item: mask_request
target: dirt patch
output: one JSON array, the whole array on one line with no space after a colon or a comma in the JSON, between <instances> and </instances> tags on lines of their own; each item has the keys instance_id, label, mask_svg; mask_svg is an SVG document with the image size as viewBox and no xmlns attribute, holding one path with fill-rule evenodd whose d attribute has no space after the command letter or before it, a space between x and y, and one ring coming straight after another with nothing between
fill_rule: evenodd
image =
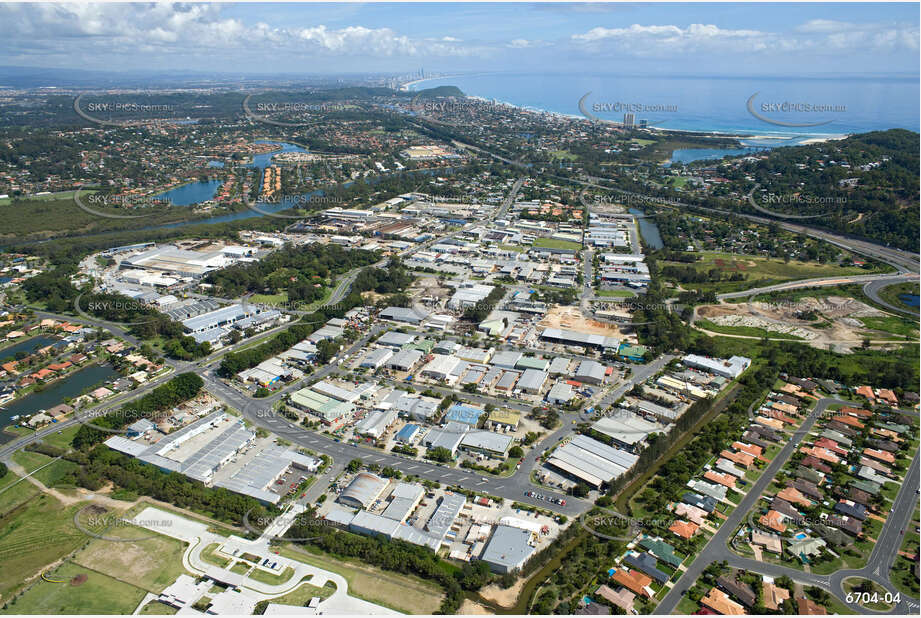
<instances>
[{"instance_id":1,"label":"dirt patch","mask_svg":"<svg viewBox=\"0 0 921 618\"><path fill-rule=\"evenodd\" d=\"M469 599L465 599L459 608L457 614L460 615L492 615L492 612L482 605Z\"/></svg>"},{"instance_id":2,"label":"dirt patch","mask_svg":"<svg viewBox=\"0 0 921 618\"><path fill-rule=\"evenodd\" d=\"M506 589L494 584L482 588L479 593L483 598L502 607L509 608L513 607L517 602L519 596L527 580L526 578L519 578L510 588Z\"/></svg>"},{"instance_id":3,"label":"dirt patch","mask_svg":"<svg viewBox=\"0 0 921 618\"><path fill-rule=\"evenodd\" d=\"M572 306L555 306L549 310L539 325L546 328L556 328L572 330L585 333L617 337L621 335L620 330L614 325L587 318L581 314L580 307Z\"/></svg>"},{"instance_id":4,"label":"dirt patch","mask_svg":"<svg viewBox=\"0 0 921 618\"><path fill-rule=\"evenodd\" d=\"M73 577L70 581L70 586L79 586L86 582L89 577L85 574L81 573Z\"/></svg>"},{"instance_id":5,"label":"dirt patch","mask_svg":"<svg viewBox=\"0 0 921 618\"><path fill-rule=\"evenodd\" d=\"M831 346L838 351L846 352L861 344L866 334L866 327L856 318L863 317L882 316L886 314L856 299L837 296L822 297L804 297L796 301L758 302L731 304L705 305L697 308L697 316L723 326L742 326L762 329L769 332L786 334L799 337L812 346L827 349Z\"/></svg>"}]
</instances>

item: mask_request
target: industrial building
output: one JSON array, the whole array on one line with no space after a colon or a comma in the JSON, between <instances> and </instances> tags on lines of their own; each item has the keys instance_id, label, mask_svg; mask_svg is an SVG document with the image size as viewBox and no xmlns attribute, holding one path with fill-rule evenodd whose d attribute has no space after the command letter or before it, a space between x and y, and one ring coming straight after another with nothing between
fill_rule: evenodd
<instances>
[{"instance_id":1,"label":"industrial building","mask_svg":"<svg viewBox=\"0 0 921 618\"><path fill-rule=\"evenodd\" d=\"M729 379L735 379L746 369L751 365L751 359L745 357L733 356L728 359L718 359L701 356L693 354L689 354L682 359L682 363L686 366L698 369Z\"/></svg>"},{"instance_id":2,"label":"industrial building","mask_svg":"<svg viewBox=\"0 0 921 618\"><path fill-rule=\"evenodd\" d=\"M554 328L545 328L541 334L541 339L554 343L560 343L566 345L589 347L601 350L613 350L615 354L621 342L618 339L602 335L585 333L569 330Z\"/></svg>"},{"instance_id":3,"label":"industrial building","mask_svg":"<svg viewBox=\"0 0 921 618\"><path fill-rule=\"evenodd\" d=\"M276 486L276 480L290 469L299 470L310 473L316 472L322 463L321 459L292 451L280 446L273 446L264 450L256 457L228 479L216 482L215 486L222 487L240 494L249 496L270 504L276 504L284 495L270 490ZM279 491L286 491L288 486L283 486Z\"/></svg>"},{"instance_id":4,"label":"industrial building","mask_svg":"<svg viewBox=\"0 0 921 618\"><path fill-rule=\"evenodd\" d=\"M635 414L619 412L615 417L603 417L592 425L592 429L611 438L617 446L633 452L638 446L644 443L647 437L651 434L664 431L663 427L659 424L647 421Z\"/></svg>"},{"instance_id":5,"label":"industrial building","mask_svg":"<svg viewBox=\"0 0 921 618\"><path fill-rule=\"evenodd\" d=\"M608 446L603 443L583 435L576 435L571 441L552 452L548 464L575 478L585 482L596 489L623 475L635 465L638 456L623 450Z\"/></svg>"},{"instance_id":6,"label":"industrial building","mask_svg":"<svg viewBox=\"0 0 921 618\"><path fill-rule=\"evenodd\" d=\"M318 393L310 388L304 388L290 395L289 405L317 416L324 423L331 426L339 426L346 420L351 418L355 410L354 404L337 400L325 395Z\"/></svg>"},{"instance_id":7,"label":"industrial building","mask_svg":"<svg viewBox=\"0 0 921 618\"><path fill-rule=\"evenodd\" d=\"M367 472L359 472L352 480L339 496L338 501L342 504L353 508L364 509L371 505L378 499L389 484L387 480Z\"/></svg>"},{"instance_id":8,"label":"industrial building","mask_svg":"<svg viewBox=\"0 0 921 618\"><path fill-rule=\"evenodd\" d=\"M382 515L361 510L354 514L340 510L333 510L324 517L329 521L345 527L354 532L370 536L382 535L389 539L396 539L427 547L436 552L444 544L456 541L452 527L466 504L466 497L461 494L446 493L422 530L406 523L405 520L413 511L421 500L420 487L401 482L393 491L391 500ZM377 479L385 484L370 502L378 498L388 483L382 479ZM364 492L366 498L375 490L376 486ZM340 502L347 491L351 490L351 485L340 496Z\"/></svg>"},{"instance_id":9,"label":"industrial building","mask_svg":"<svg viewBox=\"0 0 921 618\"><path fill-rule=\"evenodd\" d=\"M524 392L534 394L539 394L542 390L544 385L549 378L549 374L545 371L534 369L526 369L517 383L517 388Z\"/></svg>"},{"instance_id":10,"label":"industrial building","mask_svg":"<svg viewBox=\"0 0 921 618\"><path fill-rule=\"evenodd\" d=\"M242 420L231 416L222 411L218 411L173 432L152 444L140 439L131 440L122 436L114 436L105 441L106 446L158 467L165 471L178 472L205 483L210 483L215 472L239 452L255 442L255 434L245 427Z\"/></svg>"},{"instance_id":11,"label":"industrial building","mask_svg":"<svg viewBox=\"0 0 921 618\"><path fill-rule=\"evenodd\" d=\"M502 524L498 525L479 559L488 564L493 572L503 574L508 573L521 568L534 552L536 548L532 544L532 531Z\"/></svg>"},{"instance_id":12,"label":"industrial building","mask_svg":"<svg viewBox=\"0 0 921 618\"><path fill-rule=\"evenodd\" d=\"M575 379L580 382L597 385L603 383L605 376L605 367L596 361L590 360L584 360L579 365L575 373Z\"/></svg>"}]
</instances>

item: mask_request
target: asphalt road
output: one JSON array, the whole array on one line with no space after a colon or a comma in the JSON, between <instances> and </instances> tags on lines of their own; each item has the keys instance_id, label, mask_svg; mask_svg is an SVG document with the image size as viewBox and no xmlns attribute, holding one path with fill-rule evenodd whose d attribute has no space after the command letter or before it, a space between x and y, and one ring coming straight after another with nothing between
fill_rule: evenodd
<instances>
[{"instance_id":1,"label":"asphalt road","mask_svg":"<svg viewBox=\"0 0 921 618\"><path fill-rule=\"evenodd\" d=\"M899 283L901 281L890 281L882 279L877 279L866 283L863 288L863 292L874 301L884 307L896 312L906 314L914 317L918 317L920 311L904 306L901 307L893 305L882 299L879 293L884 288L895 283ZM918 281L917 277L906 279L909 281Z\"/></svg>"},{"instance_id":2,"label":"asphalt road","mask_svg":"<svg viewBox=\"0 0 921 618\"><path fill-rule=\"evenodd\" d=\"M866 566L858 570L840 570L829 576L816 575L791 568L744 558L732 552L728 545L742 521L760 498L763 492L796 449L817 420L830 405L854 403L832 398L825 398L820 401L748 491L741 501L659 604L654 613L661 615L672 613L684 595L684 591L691 588L706 568L714 562L725 560L732 566L776 577L785 575L804 584L819 586L833 593L845 602L841 582L847 577L859 576L873 579L891 591L896 591L888 580L888 572L901 543L902 532L910 519L917 502L914 491L918 486L918 455L914 459ZM903 595L897 613L905 613L913 601ZM851 608L863 613L869 613L851 603ZM913 611L917 613L917 602Z\"/></svg>"},{"instance_id":3,"label":"asphalt road","mask_svg":"<svg viewBox=\"0 0 921 618\"><path fill-rule=\"evenodd\" d=\"M892 284L909 281L917 281L919 276L910 274L892 275L862 275L835 277L828 277L799 280L768 286L717 295L718 299L742 298L759 294L793 289L843 285L854 283L865 283L869 285L874 284L877 290Z\"/></svg>"}]
</instances>

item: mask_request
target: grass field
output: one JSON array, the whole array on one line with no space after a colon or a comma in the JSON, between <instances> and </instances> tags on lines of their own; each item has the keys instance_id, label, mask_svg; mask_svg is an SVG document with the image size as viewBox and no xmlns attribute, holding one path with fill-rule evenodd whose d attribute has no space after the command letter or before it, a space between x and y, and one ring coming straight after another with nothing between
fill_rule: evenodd
<instances>
[{"instance_id":1,"label":"grass field","mask_svg":"<svg viewBox=\"0 0 921 618\"><path fill-rule=\"evenodd\" d=\"M635 297L635 293L631 291L627 290L597 290L596 295L600 297L605 297L626 298Z\"/></svg>"},{"instance_id":2,"label":"grass field","mask_svg":"<svg viewBox=\"0 0 921 618\"><path fill-rule=\"evenodd\" d=\"M3 567L0 571L0 598L8 598L9 593L20 588L26 579L38 574L39 569L69 554L88 541L88 537L74 527L73 520L74 513L83 505L65 507L56 498L40 493L29 481L23 481L0 494L0 563Z\"/></svg>"},{"instance_id":3,"label":"grass field","mask_svg":"<svg viewBox=\"0 0 921 618\"><path fill-rule=\"evenodd\" d=\"M70 449L73 438L81 426L79 424L49 435L41 440L42 442L49 445L64 449Z\"/></svg>"},{"instance_id":4,"label":"grass field","mask_svg":"<svg viewBox=\"0 0 921 618\"><path fill-rule=\"evenodd\" d=\"M272 599L272 603L297 606L304 606L314 597L319 597L324 600L336 592L336 585L332 582L327 582L327 586L319 587L306 582L300 585L297 589L281 597Z\"/></svg>"},{"instance_id":5,"label":"grass field","mask_svg":"<svg viewBox=\"0 0 921 618\"><path fill-rule=\"evenodd\" d=\"M873 589L867 593L878 596L876 601L870 600L866 602L861 598L857 604L868 609L876 611L888 611L892 608L892 604L885 602L884 597L886 594L887 590L875 582L861 578L849 578L844 580L843 584L844 593L855 592L855 596L857 596L856 590L858 586L867 581Z\"/></svg>"},{"instance_id":6,"label":"grass field","mask_svg":"<svg viewBox=\"0 0 921 618\"><path fill-rule=\"evenodd\" d=\"M683 288L722 293L738 291L780 283L787 281L824 277L834 277L882 272L855 267L850 267L793 260L786 262L780 259L720 252L699 252L700 261L689 264L674 262L660 262L660 266L670 265L677 266L692 266L699 272L707 272L714 268L726 274L740 273L745 280L732 282L726 281L710 283L682 283Z\"/></svg>"},{"instance_id":7,"label":"grass field","mask_svg":"<svg viewBox=\"0 0 921 618\"><path fill-rule=\"evenodd\" d=\"M565 150L554 150L549 153L552 159L563 159L573 161L579 160L579 156L569 151Z\"/></svg>"},{"instance_id":8,"label":"grass field","mask_svg":"<svg viewBox=\"0 0 921 618\"><path fill-rule=\"evenodd\" d=\"M704 319L698 319L694 324L700 328L719 333L734 335L742 335L747 336L794 340L802 340L798 336L777 332L770 331L756 327L719 325Z\"/></svg>"},{"instance_id":9,"label":"grass field","mask_svg":"<svg viewBox=\"0 0 921 618\"><path fill-rule=\"evenodd\" d=\"M913 320L892 316L885 316L883 317L864 317L858 319L868 328L881 331L910 338L918 338L918 322Z\"/></svg>"},{"instance_id":10,"label":"grass field","mask_svg":"<svg viewBox=\"0 0 921 618\"><path fill-rule=\"evenodd\" d=\"M257 304L266 304L275 305L285 303L288 301L288 297L287 292L282 292L277 294L255 294L247 300L252 303Z\"/></svg>"},{"instance_id":11,"label":"grass field","mask_svg":"<svg viewBox=\"0 0 921 618\"><path fill-rule=\"evenodd\" d=\"M575 250L577 251L582 249L581 243L571 241L548 238L536 238L532 246L538 248L566 249Z\"/></svg>"},{"instance_id":12,"label":"grass field","mask_svg":"<svg viewBox=\"0 0 921 618\"><path fill-rule=\"evenodd\" d=\"M139 615L173 615L177 613L177 609L157 601L151 601L144 606L139 613Z\"/></svg>"},{"instance_id":13,"label":"grass field","mask_svg":"<svg viewBox=\"0 0 921 618\"><path fill-rule=\"evenodd\" d=\"M905 305L903 301L898 297L902 294L918 295L921 288L917 282L904 282L887 286L880 290L879 295L883 300L897 307L904 307L909 310L919 311L917 307L912 307Z\"/></svg>"},{"instance_id":14,"label":"grass field","mask_svg":"<svg viewBox=\"0 0 921 618\"><path fill-rule=\"evenodd\" d=\"M434 583L416 577L394 573L363 564L357 561L339 558L320 553L312 547L310 553L292 545L286 545L280 548L280 555L340 574L347 580L350 595L406 613L421 614L431 614L437 610L444 595L441 587Z\"/></svg>"},{"instance_id":15,"label":"grass field","mask_svg":"<svg viewBox=\"0 0 921 618\"><path fill-rule=\"evenodd\" d=\"M34 472L33 477L47 487L56 485L66 475L77 467L75 463L61 459L56 459L39 453L27 451L20 451L13 455L13 460L23 466L29 473Z\"/></svg>"},{"instance_id":16,"label":"grass field","mask_svg":"<svg viewBox=\"0 0 921 618\"><path fill-rule=\"evenodd\" d=\"M182 557L186 544L176 539L152 533L148 530L133 526L119 526L106 531L106 537L127 539L123 541L95 539L72 559L75 563L153 593L160 593L164 588L173 583L178 576L186 572L182 565Z\"/></svg>"},{"instance_id":17,"label":"grass field","mask_svg":"<svg viewBox=\"0 0 921 618\"><path fill-rule=\"evenodd\" d=\"M131 614L143 598L145 592L138 588L72 563L67 562L48 573L49 579L67 580L63 583L53 583L40 580L19 598L14 600L7 609L0 612L4 614L43 614L47 615L74 614ZM70 580L81 573L88 578L81 585L71 585Z\"/></svg>"}]
</instances>

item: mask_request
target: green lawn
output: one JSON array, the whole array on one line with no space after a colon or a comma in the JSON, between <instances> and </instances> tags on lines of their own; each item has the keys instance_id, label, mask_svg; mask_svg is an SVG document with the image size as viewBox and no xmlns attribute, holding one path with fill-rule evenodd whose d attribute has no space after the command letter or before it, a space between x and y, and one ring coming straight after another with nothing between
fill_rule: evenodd
<instances>
[{"instance_id":1,"label":"green lawn","mask_svg":"<svg viewBox=\"0 0 921 618\"><path fill-rule=\"evenodd\" d=\"M582 244L577 242L571 241L548 238L536 238L532 246L536 248L568 249L577 251L582 249Z\"/></svg>"},{"instance_id":2,"label":"green lawn","mask_svg":"<svg viewBox=\"0 0 921 618\"><path fill-rule=\"evenodd\" d=\"M48 573L48 578L54 580L66 580L62 583L56 583L40 580L19 598L12 600L7 608L0 613L7 614L40 614L49 615L72 614L131 614L145 595L145 591L131 585L72 563L68 562ZM70 580L79 575L85 575L87 579L78 585L73 585Z\"/></svg>"},{"instance_id":3,"label":"green lawn","mask_svg":"<svg viewBox=\"0 0 921 618\"><path fill-rule=\"evenodd\" d=\"M200 554L202 559L209 563L214 564L225 569L232 561L232 560L219 555L215 553L220 544L221 543L212 543L203 549Z\"/></svg>"},{"instance_id":4,"label":"green lawn","mask_svg":"<svg viewBox=\"0 0 921 618\"><path fill-rule=\"evenodd\" d=\"M304 606L314 597L319 597L324 600L333 594L336 590L335 584L331 581L322 587L315 586L309 583L305 580L297 589L281 597L272 599L270 602L285 605Z\"/></svg>"},{"instance_id":5,"label":"green lawn","mask_svg":"<svg viewBox=\"0 0 921 618\"><path fill-rule=\"evenodd\" d=\"M256 568L251 571L248 577L256 581L272 585L278 585L289 581L294 573L294 569L289 566L280 574L272 573L259 568Z\"/></svg>"},{"instance_id":6,"label":"green lawn","mask_svg":"<svg viewBox=\"0 0 921 618\"><path fill-rule=\"evenodd\" d=\"M179 575L187 573L182 565L182 556L187 545L177 539L153 533L149 530L133 526L119 526L111 528L105 532L105 537L127 539L123 541L95 539L72 559L75 563L101 573L118 579L150 592L158 593L174 582Z\"/></svg>"},{"instance_id":7,"label":"green lawn","mask_svg":"<svg viewBox=\"0 0 921 618\"><path fill-rule=\"evenodd\" d=\"M876 611L888 611L892 608L892 604L884 602L885 588L874 582L861 578L849 578L844 580L843 587L845 593L852 592L857 596L856 588L864 582L871 584L872 590L867 591L870 595L877 594L877 601L870 600L866 602L861 598L859 601L855 600L857 604L864 608Z\"/></svg>"},{"instance_id":8,"label":"green lawn","mask_svg":"<svg viewBox=\"0 0 921 618\"><path fill-rule=\"evenodd\" d=\"M624 298L635 297L635 293L631 291L627 290L598 290L596 293L597 296L602 297L607 297Z\"/></svg>"},{"instance_id":9,"label":"green lawn","mask_svg":"<svg viewBox=\"0 0 921 618\"><path fill-rule=\"evenodd\" d=\"M19 451L13 455L13 460L24 467L28 473L34 472L33 477L47 487L51 487L55 485L65 476L78 467L75 463L61 459L52 458L39 453L28 451Z\"/></svg>"},{"instance_id":10,"label":"green lawn","mask_svg":"<svg viewBox=\"0 0 921 618\"><path fill-rule=\"evenodd\" d=\"M564 159L572 161L575 161L579 159L579 156L567 150L554 150L549 153L552 159Z\"/></svg>"}]
</instances>

